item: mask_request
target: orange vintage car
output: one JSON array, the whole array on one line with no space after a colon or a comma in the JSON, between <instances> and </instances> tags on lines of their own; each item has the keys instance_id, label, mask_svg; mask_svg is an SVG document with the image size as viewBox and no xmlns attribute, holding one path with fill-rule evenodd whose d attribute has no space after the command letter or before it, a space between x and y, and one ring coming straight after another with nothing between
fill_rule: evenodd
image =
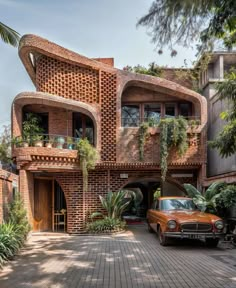
<instances>
[{"instance_id":1,"label":"orange vintage car","mask_svg":"<svg viewBox=\"0 0 236 288\"><path fill-rule=\"evenodd\" d=\"M161 197L154 201L152 209L149 209L147 213L147 220L149 232L157 231L160 244L164 246L168 244L169 238L190 239L204 239L208 247L217 247L220 238L223 234L224 223L222 219L212 214L202 212L197 209L191 198L181 197Z\"/></svg>"}]
</instances>

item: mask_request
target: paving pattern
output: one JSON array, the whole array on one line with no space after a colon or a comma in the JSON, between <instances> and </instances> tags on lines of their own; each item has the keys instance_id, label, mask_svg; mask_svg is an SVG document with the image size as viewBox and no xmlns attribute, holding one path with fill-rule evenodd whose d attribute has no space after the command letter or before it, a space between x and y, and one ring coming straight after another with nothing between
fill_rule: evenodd
<instances>
[{"instance_id":1,"label":"paving pattern","mask_svg":"<svg viewBox=\"0 0 236 288\"><path fill-rule=\"evenodd\" d=\"M160 246L155 234L149 234L145 226L140 225L129 229L126 233L110 236L32 236L24 250L0 272L0 288L7 288L50 287L56 288L119 287L130 287L185 288L189 287L194 288L204 287L209 288L236 288L236 249L229 249L225 247L210 249L205 247L203 243L188 243L176 242L173 246L164 247Z\"/></svg>"}]
</instances>

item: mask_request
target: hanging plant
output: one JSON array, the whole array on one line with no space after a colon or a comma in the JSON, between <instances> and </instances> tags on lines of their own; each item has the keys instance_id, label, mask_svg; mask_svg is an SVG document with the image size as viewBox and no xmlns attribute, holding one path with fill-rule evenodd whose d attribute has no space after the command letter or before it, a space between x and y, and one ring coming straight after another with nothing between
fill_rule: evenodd
<instances>
[{"instance_id":1,"label":"hanging plant","mask_svg":"<svg viewBox=\"0 0 236 288\"><path fill-rule=\"evenodd\" d=\"M88 170L93 169L94 169L97 161L98 161L99 157L98 151L97 151L95 147L92 146L86 138L84 139L80 139L77 144L78 156L79 154L80 160L80 167L82 171L83 179L83 191L86 192L87 192L88 188Z\"/></svg>"},{"instance_id":2,"label":"hanging plant","mask_svg":"<svg viewBox=\"0 0 236 288\"><path fill-rule=\"evenodd\" d=\"M183 117L178 117L180 118L171 118L163 119L161 120L159 125L160 129L160 158L161 176L163 181L165 181L166 175L168 168L167 161L170 149L174 147L176 147L179 155L181 157L184 155L188 147L187 136L187 127L188 123L187 122Z\"/></svg>"},{"instance_id":3,"label":"hanging plant","mask_svg":"<svg viewBox=\"0 0 236 288\"><path fill-rule=\"evenodd\" d=\"M149 124L150 123L144 122L142 123L141 124L139 130L139 155L140 161L143 161L144 159L144 148L147 138L148 134L148 130Z\"/></svg>"}]
</instances>

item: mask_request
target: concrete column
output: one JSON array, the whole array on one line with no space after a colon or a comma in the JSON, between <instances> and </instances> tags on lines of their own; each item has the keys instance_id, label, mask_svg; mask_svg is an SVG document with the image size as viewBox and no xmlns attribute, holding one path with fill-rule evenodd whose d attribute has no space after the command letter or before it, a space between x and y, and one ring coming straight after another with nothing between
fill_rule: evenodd
<instances>
[{"instance_id":1,"label":"concrete column","mask_svg":"<svg viewBox=\"0 0 236 288\"><path fill-rule=\"evenodd\" d=\"M224 60L223 55L219 55L218 59L217 60L214 64L214 78L217 79L223 79L224 77Z\"/></svg>"}]
</instances>

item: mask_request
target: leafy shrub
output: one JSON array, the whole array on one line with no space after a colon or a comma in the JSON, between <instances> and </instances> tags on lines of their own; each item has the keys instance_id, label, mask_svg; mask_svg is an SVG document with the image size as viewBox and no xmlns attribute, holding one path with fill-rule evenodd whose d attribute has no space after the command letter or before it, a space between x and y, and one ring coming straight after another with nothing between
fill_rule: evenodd
<instances>
[{"instance_id":1,"label":"leafy shrub","mask_svg":"<svg viewBox=\"0 0 236 288\"><path fill-rule=\"evenodd\" d=\"M14 224L9 222L10 223L5 223L0 225L0 267L2 267L3 263L14 256L17 252L22 246L24 242L25 238L20 229Z\"/></svg>"},{"instance_id":2,"label":"leafy shrub","mask_svg":"<svg viewBox=\"0 0 236 288\"><path fill-rule=\"evenodd\" d=\"M229 208L235 205L236 203L236 185L225 185L221 190L221 194L219 198L217 199L216 204L219 209Z\"/></svg>"},{"instance_id":3,"label":"leafy shrub","mask_svg":"<svg viewBox=\"0 0 236 288\"><path fill-rule=\"evenodd\" d=\"M24 208L23 203L18 193L15 198L9 206L8 213L8 217L7 222L0 225L0 267L2 267L5 261L13 257L17 252L23 245L28 233L30 229L27 219L26 215L26 211Z\"/></svg>"},{"instance_id":4,"label":"leafy shrub","mask_svg":"<svg viewBox=\"0 0 236 288\"><path fill-rule=\"evenodd\" d=\"M9 204L8 209L8 221L16 226L20 234L22 234L25 238L30 230L30 225L28 224L27 213L24 207L24 205L19 193L18 192L15 196L13 201Z\"/></svg>"},{"instance_id":5,"label":"leafy shrub","mask_svg":"<svg viewBox=\"0 0 236 288\"><path fill-rule=\"evenodd\" d=\"M127 224L123 221L119 219L115 219L110 217L105 217L104 219L98 220L95 221L87 224L86 230L89 232L95 233L108 232L117 232L125 229L126 225Z\"/></svg>"},{"instance_id":6,"label":"leafy shrub","mask_svg":"<svg viewBox=\"0 0 236 288\"><path fill-rule=\"evenodd\" d=\"M121 219L122 213L125 212L128 206L132 199L132 196L134 199L136 194L132 191L128 190L121 190L117 192L111 192L113 191L108 192L106 196L104 197L100 195L99 196L100 201L103 207L106 211L109 218L117 219ZM91 219L92 218L99 216L103 216L103 214L99 212L96 212L91 215ZM127 198L126 197L127 195L131 197Z\"/></svg>"}]
</instances>

